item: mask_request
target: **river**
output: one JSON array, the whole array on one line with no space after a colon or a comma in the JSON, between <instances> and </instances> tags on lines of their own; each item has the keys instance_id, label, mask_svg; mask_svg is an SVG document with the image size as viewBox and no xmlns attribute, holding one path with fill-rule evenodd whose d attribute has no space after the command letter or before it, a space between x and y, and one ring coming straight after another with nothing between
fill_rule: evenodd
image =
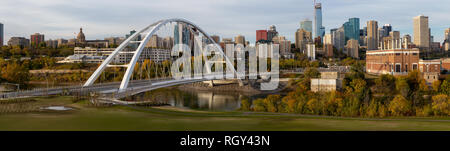
<instances>
[{"instance_id":1,"label":"river","mask_svg":"<svg viewBox=\"0 0 450 151\"><path fill-rule=\"evenodd\" d=\"M138 94L127 98L126 101L150 101L156 103L161 103L180 108L194 109L197 110L220 111L234 111L240 108L241 102L243 99L247 99L251 101L260 98L265 98L268 94L241 93L237 92L214 91L186 90L182 90L174 87L172 88L164 88Z\"/></svg>"}]
</instances>

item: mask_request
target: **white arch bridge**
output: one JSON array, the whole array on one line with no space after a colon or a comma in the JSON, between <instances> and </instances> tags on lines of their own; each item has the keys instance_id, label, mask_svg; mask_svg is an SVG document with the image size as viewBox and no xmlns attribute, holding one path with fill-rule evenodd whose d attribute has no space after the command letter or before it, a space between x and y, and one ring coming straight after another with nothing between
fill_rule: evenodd
<instances>
[{"instance_id":1,"label":"white arch bridge","mask_svg":"<svg viewBox=\"0 0 450 151\"><path fill-rule=\"evenodd\" d=\"M0 99L7 98L37 96L53 95L67 92L71 92L88 94L94 92L99 93L103 96L108 96L108 98L119 99L128 96L160 88L203 81L214 80L218 77L227 77L228 80L231 76L238 81L241 86L245 84L239 79L237 79L237 72L230 58L227 57L219 45L205 32L201 28L189 21L184 19L167 19L158 21L131 35L112 52L101 64L90 77L83 86L59 87L60 88L41 89L0 94ZM152 36L156 34L160 28L173 23L181 23L187 26L191 32L194 30L199 33L203 34L203 37L210 41L218 52L218 55L223 56L222 64L226 64L227 71L232 71L217 77L218 74L210 72L211 64L216 63L213 61L209 62L205 60L205 68L207 68L209 72L200 76L195 76L188 78L176 79L172 77L164 78L141 80L130 80L140 56ZM119 68L127 68L121 81L122 82L98 83L94 84L94 83L108 67ZM131 61L126 64L114 64L113 60L120 54L127 54L132 55ZM130 51L130 45L134 45L133 49L135 50ZM145 35L143 39L137 38L142 36ZM194 39L197 43L199 39ZM273 73L264 73L268 75Z\"/></svg>"}]
</instances>

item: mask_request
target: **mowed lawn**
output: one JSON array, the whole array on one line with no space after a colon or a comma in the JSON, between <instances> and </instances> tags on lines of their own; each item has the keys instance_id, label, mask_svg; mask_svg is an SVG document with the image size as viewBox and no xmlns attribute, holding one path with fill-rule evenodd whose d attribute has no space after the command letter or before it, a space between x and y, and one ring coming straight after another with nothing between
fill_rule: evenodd
<instances>
[{"instance_id":1,"label":"mowed lawn","mask_svg":"<svg viewBox=\"0 0 450 151\"><path fill-rule=\"evenodd\" d=\"M56 130L60 131L71 130L81 130L94 131L98 130L115 131L182 131L194 131L198 130L203 131L272 131L316 131L335 130L340 131L367 130L371 131L384 130L410 130L414 131L431 130L450 130L450 118L411 118L389 119L338 118L330 117L315 117L296 115L232 112L179 111L149 108L143 109L132 107L120 106L104 108L84 107L82 103L68 104L78 110L65 112L44 112L24 113L4 114L0 115L0 131L30 130Z\"/></svg>"}]
</instances>

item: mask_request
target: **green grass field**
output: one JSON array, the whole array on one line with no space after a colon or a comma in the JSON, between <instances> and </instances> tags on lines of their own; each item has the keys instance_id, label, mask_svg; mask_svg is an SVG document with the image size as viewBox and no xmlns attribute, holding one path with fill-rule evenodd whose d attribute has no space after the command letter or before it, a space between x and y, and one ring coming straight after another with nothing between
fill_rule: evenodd
<instances>
[{"instance_id":1,"label":"green grass field","mask_svg":"<svg viewBox=\"0 0 450 151\"><path fill-rule=\"evenodd\" d=\"M313 131L335 130L339 131L368 130L410 130L414 131L431 130L450 130L450 118L402 118L374 119L352 118L328 117L322 117L302 115L285 114L230 112L218 112L174 110L171 108L166 109L146 108L140 108L124 106L120 106L100 108L91 107L87 106L85 102L73 103L66 97L55 97L51 98L38 98L39 102L46 105L54 104L69 106L77 109L73 111L53 112L6 113L0 115L0 131L31 130L76 130L74 131L83 130L91 131L102 130L111 130L138 131L142 130L159 131L165 130L172 131L200 130L201 131L225 131L229 130L234 131Z\"/></svg>"}]
</instances>

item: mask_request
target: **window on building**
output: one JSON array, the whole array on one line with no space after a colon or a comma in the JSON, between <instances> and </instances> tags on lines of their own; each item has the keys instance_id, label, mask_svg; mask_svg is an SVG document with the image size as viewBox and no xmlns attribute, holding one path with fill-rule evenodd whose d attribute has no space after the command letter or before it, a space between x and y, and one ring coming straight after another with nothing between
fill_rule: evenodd
<instances>
[{"instance_id":1,"label":"window on building","mask_svg":"<svg viewBox=\"0 0 450 151\"><path fill-rule=\"evenodd\" d=\"M395 67L395 72L401 72L401 65L400 64L396 64Z\"/></svg>"},{"instance_id":2,"label":"window on building","mask_svg":"<svg viewBox=\"0 0 450 151\"><path fill-rule=\"evenodd\" d=\"M413 66L413 70L417 70L418 66L417 64L413 64L412 68Z\"/></svg>"},{"instance_id":3,"label":"window on building","mask_svg":"<svg viewBox=\"0 0 450 151\"><path fill-rule=\"evenodd\" d=\"M408 65L406 63L405 68L405 72L408 72Z\"/></svg>"}]
</instances>

